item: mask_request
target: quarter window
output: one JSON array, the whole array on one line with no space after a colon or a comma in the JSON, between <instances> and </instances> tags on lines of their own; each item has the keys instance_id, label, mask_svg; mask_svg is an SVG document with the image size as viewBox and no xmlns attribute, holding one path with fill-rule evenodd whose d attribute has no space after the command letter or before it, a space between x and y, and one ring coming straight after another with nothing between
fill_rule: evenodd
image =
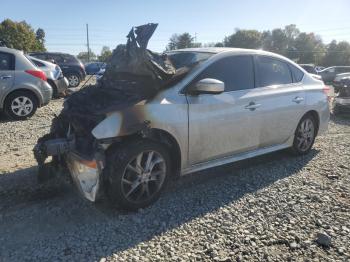
<instances>
[{"instance_id":1,"label":"quarter window","mask_svg":"<svg viewBox=\"0 0 350 262\"><path fill-rule=\"evenodd\" d=\"M0 52L0 71L5 71L14 70L14 56L12 54L4 53Z\"/></svg>"},{"instance_id":2,"label":"quarter window","mask_svg":"<svg viewBox=\"0 0 350 262\"><path fill-rule=\"evenodd\" d=\"M257 67L259 83L258 86L261 87L269 86L274 85L278 85L289 84L293 82L291 73L288 66L285 62L280 61L280 60L268 57L257 57Z\"/></svg>"},{"instance_id":3,"label":"quarter window","mask_svg":"<svg viewBox=\"0 0 350 262\"><path fill-rule=\"evenodd\" d=\"M219 80L225 83L225 91L227 92L254 88L254 79L253 60L252 56L235 56L224 58L210 65L198 76L196 81L207 78L211 78Z\"/></svg>"},{"instance_id":4,"label":"quarter window","mask_svg":"<svg viewBox=\"0 0 350 262\"><path fill-rule=\"evenodd\" d=\"M293 78L293 82L298 83L296 82L301 82L304 75L304 73L296 67L294 65L290 64L288 64L292 72Z\"/></svg>"}]
</instances>

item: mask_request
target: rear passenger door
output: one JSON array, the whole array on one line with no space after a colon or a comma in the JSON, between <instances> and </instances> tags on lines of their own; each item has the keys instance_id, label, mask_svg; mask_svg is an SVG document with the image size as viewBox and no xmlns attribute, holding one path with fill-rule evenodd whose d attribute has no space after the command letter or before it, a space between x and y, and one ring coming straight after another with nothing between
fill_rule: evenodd
<instances>
[{"instance_id":1,"label":"rear passenger door","mask_svg":"<svg viewBox=\"0 0 350 262\"><path fill-rule=\"evenodd\" d=\"M15 65L15 56L12 54L4 52L0 52L0 99L2 99L4 95L8 93L9 89L11 89L14 83L15 73L14 75Z\"/></svg>"},{"instance_id":2,"label":"rear passenger door","mask_svg":"<svg viewBox=\"0 0 350 262\"><path fill-rule=\"evenodd\" d=\"M255 56L257 86L255 90L257 92L256 103L261 104L260 110L262 121L260 135L260 148L271 146L284 143L293 135L298 123L301 118L304 111L305 103L305 95L301 81L303 77L303 72L293 65L283 60L267 56Z\"/></svg>"}]
</instances>

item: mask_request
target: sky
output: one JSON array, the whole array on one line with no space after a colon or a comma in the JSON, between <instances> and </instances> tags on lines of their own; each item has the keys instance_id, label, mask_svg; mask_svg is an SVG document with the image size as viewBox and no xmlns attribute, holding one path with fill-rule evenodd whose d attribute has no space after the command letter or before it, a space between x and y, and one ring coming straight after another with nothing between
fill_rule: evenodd
<instances>
[{"instance_id":1,"label":"sky","mask_svg":"<svg viewBox=\"0 0 350 262\"><path fill-rule=\"evenodd\" d=\"M126 35L132 26L153 22L159 25L149 44L149 49L160 52L164 50L172 34L187 32L195 36L198 42L206 43L222 41L224 37L233 33L236 28L245 29L269 30L283 27L289 24L296 24L301 31L308 32L314 32L322 37L324 42L329 43L332 39L350 41L350 0L334 0L330 1L312 0L295 0L291 1L273 0L246 0L242 1L228 0L175 0L171 1L151 0L123 0L63 0L57 1L23 0L3 1L0 5L0 21L9 18L16 21L26 20L35 30L40 27L44 29L46 34L46 46L49 51L67 52L75 55L82 51L86 51L86 24L89 24L89 31L90 47L94 53L99 54L103 46L107 46L112 49L119 44L126 42Z\"/></svg>"}]
</instances>

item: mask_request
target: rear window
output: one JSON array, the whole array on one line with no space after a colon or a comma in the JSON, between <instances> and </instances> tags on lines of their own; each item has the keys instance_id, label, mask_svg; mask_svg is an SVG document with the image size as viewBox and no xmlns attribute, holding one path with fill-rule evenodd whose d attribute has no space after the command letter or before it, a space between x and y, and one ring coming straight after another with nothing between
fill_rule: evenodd
<instances>
[{"instance_id":1,"label":"rear window","mask_svg":"<svg viewBox=\"0 0 350 262\"><path fill-rule=\"evenodd\" d=\"M15 69L15 59L13 54L6 53L2 52L0 52L0 71L7 71L11 70L11 71Z\"/></svg>"},{"instance_id":2,"label":"rear window","mask_svg":"<svg viewBox=\"0 0 350 262\"><path fill-rule=\"evenodd\" d=\"M288 66L285 62L269 57L259 56L261 57L257 57L257 61L258 79L259 79L258 84L259 87L262 87L274 85L280 85L293 83L292 75L290 70Z\"/></svg>"},{"instance_id":3,"label":"rear window","mask_svg":"<svg viewBox=\"0 0 350 262\"><path fill-rule=\"evenodd\" d=\"M42 63L36 60L34 60L30 59L32 63L33 62L37 67L44 67L46 66Z\"/></svg>"}]
</instances>

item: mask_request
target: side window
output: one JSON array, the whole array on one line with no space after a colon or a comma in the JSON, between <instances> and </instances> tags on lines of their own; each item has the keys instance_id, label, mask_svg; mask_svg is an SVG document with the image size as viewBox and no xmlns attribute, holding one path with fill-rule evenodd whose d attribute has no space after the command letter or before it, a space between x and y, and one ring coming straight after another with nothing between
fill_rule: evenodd
<instances>
[{"instance_id":1,"label":"side window","mask_svg":"<svg viewBox=\"0 0 350 262\"><path fill-rule=\"evenodd\" d=\"M235 56L224 58L212 64L201 73L196 79L196 81L207 78L211 78L219 80L225 83L225 90L226 92L239 90L250 89L254 88L254 80L253 57L248 55L247 55L245 56Z\"/></svg>"},{"instance_id":2,"label":"side window","mask_svg":"<svg viewBox=\"0 0 350 262\"><path fill-rule=\"evenodd\" d=\"M11 71L15 69L14 59L15 61L14 55L7 53L0 52L0 71L7 71L11 70Z\"/></svg>"},{"instance_id":3,"label":"side window","mask_svg":"<svg viewBox=\"0 0 350 262\"><path fill-rule=\"evenodd\" d=\"M293 82L291 73L287 64L286 63L274 58L259 56L261 57L257 57L257 70L259 82L257 86L262 87L274 85L289 84Z\"/></svg>"},{"instance_id":4,"label":"side window","mask_svg":"<svg viewBox=\"0 0 350 262\"><path fill-rule=\"evenodd\" d=\"M51 54L47 56L50 58L48 59L51 59L55 61L55 63L63 63L64 61L63 57L59 55L55 54Z\"/></svg>"},{"instance_id":5,"label":"side window","mask_svg":"<svg viewBox=\"0 0 350 262\"><path fill-rule=\"evenodd\" d=\"M296 83L301 82L303 78L304 74L302 71L293 65L292 64L288 64L290 69L292 73L293 78L293 82Z\"/></svg>"}]
</instances>

